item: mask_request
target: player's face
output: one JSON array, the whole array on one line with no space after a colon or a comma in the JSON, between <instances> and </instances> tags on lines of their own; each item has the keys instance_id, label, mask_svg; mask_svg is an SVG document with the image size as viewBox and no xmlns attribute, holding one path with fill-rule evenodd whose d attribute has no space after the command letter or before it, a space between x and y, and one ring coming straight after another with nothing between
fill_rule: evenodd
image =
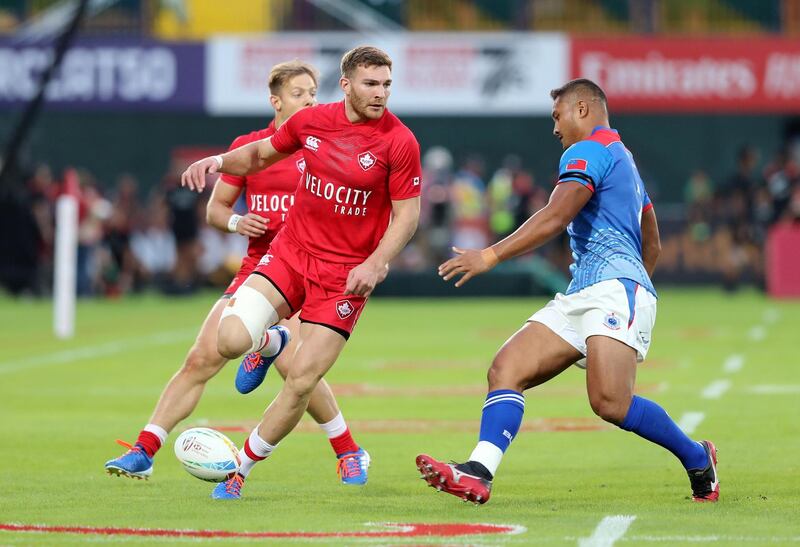
<instances>
[{"instance_id":1,"label":"player's face","mask_svg":"<svg viewBox=\"0 0 800 547\"><path fill-rule=\"evenodd\" d=\"M380 118L384 113L391 89L391 72L388 66L357 66L351 79L342 77L341 84L351 106L357 115L364 120Z\"/></svg>"},{"instance_id":2,"label":"player's face","mask_svg":"<svg viewBox=\"0 0 800 547\"><path fill-rule=\"evenodd\" d=\"M560 95L554 101L551 115L554 122L554 127L553 132L554 136L560 140L564 149L581 140L578 119L575 114L575 110L573 101L564 101Z\"/></svg>"},{"instance_id":3,"label":"player's face","mask_svg":"<svg viewBox=\"0 0 800 547\"><path fill-rule=\"evenodd\" d=\"M316 104L317 86L313 78L307 74L302 74L290 78L283 86L278 96L273 98L273 105L276 111L280 112L283 117L287 118L299 110Z\"/></svg>"}]
</instances>

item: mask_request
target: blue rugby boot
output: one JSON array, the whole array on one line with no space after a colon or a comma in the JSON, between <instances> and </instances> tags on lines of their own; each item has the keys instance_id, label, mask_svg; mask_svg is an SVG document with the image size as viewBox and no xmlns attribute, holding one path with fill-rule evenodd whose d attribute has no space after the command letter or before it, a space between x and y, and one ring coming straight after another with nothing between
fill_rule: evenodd
<instances>
[{"instance_id":1,"label":"blue rugby boot","mask_svg":"<svg viewBox=\"0 0 800 547\"><path fill-rule=\"evenodd\" d=\"M350 452L340 455L338 461L337 472L343 484L350 485L363 485L367 482L368 474L368 469L371 463L371 459L368 453L362 448L355 452Z\"/></svg>"},{"instance_id":2,"label":"blue rugby boot","mask_svg":"<svg viewBox=\"0 0 800 547\"><path fill-rule=\"evenodd\" d=\"M211 497L214 499L241 499L241 490L243 486L244 478L241 474L235 473L234 475L225 481L218 484L211 493Z\"/></svg>"},{"instance_id":3,"label":"blue rugby boot","mask_svg":"<svg viewBox=\"0 0 800 547\"><path fill-rule=\"evenodd\" d=\"M139 444L131 445L123 441L117 440L118 443L129 449L126 453L115 459L110 460L105 463L105 470L109 475L113 475L146 480L151 476L153 468L153 460Z\"/></svg>"},{"instance_id":4,"label":"blue rugby boot","mask_svg":"<svg viewBox=\"0 0 800 547\"><path fill-rule=\"evenodd\" d=\"M270 366L286 347L292 338L290 332L285 326L277 325L266 330L272 336L276 334L280 337L280 347L276 354L266 357L257 352L246 355L238 368L235 382L235 386L238 391L243 394L249 393L261 385Z\"/></svg>"}]
</instances>

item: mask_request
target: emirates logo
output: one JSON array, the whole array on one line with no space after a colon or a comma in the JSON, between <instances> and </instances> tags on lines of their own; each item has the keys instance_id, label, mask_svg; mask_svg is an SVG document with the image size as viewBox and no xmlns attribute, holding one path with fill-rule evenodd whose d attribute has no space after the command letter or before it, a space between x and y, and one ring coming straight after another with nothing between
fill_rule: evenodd
<instances>
[{"instance_id":1,"label":"emirates logo","mask_svg":"<svg viewBox=\"0 0 800 547\"><path fill-rule=\"evenodd\" d=\"M366 171L376 164L376 157L370 152L368 151L358 155L358 160L359 164L364 171Z\"/></svg>"},{"instance_id":2,"label":"emirates logo","mask_svg":"<svg viewBox=\"0 0 800 547\"><path fill-rule=\"evenodd\" d=\"M351 303L347 300L344 300L336 302L336 310L339 317L343 320L350 316L353 312L354 308Z\"/></svg>"}]
</instances>

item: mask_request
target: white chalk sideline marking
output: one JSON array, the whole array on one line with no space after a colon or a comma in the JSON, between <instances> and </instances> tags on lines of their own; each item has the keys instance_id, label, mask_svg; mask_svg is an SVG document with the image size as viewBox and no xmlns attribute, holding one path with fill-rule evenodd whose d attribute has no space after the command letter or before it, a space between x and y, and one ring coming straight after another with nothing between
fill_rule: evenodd
<instances>
[{"instance_id":1,"label":"white chalk sideline marking","mask_svg":"<svg viewBox=\"0 0 800 547\"><path fill-rule=\"evenodd\" d=\"M757 385L748 389L748 392L763 395L769 395L796 394L800 394L800 385Z\"/></svg>"},{"instance_id":2,"label":"white chalk sideline marking","mask_svg":"<svg viewBox=\"0 0 800 547\"><path fill-rule=\"evenodd\" d=\"M702 391L701 396L706 399L718 399L730 388L732 384L730 380L725 379L721 380L716 380L710 384Z\"/></svg>"},{"instance_id":3,"label":"white chalk sideline marking","mask_svg":"<svg viewBox=\"0 0 800 547\"><path fill-rule=\"evenodd\" d=\"M686 434L690 434L694 433L696 429L705 417L705 413L701 412L687 412L682 415L677 424Z\"/></svg>"},{"instance_id":4,"label":"white chalk sideline marking","mask_svg":"<svg viewBox=\"0 0 800 547\"><path fill-rule=\"evenodd\" d=\"M632 515L616 515L614 516L606 516L599 523L590 537L579 539L578 544L581 547L612 547L616 541L623 537L636 517Z\"/></svg>"},{"instance_id":5,"label":"white chalk sideline marking","mask_svg":"<svg viewBox=\"0 0 800 547\"><path fill-rule=\"evenodd\" d=\"M109 356L128 351L133 351L148 347L155 347L190 340L197 334L195 330L185 330L157 333L146 336L117 341L91 346L82 347L34 356L29 358L12 361L0 362L0 375L47 366L68 364L79 360L92 359Z\"/></svg>"},{"instance_id":6,"label":"white chalk sideline marking","mask_svg":"<svg viewBox=\"0 0 800 547\"><path fill-rule=\"evenodd\" d=\"M762 341L765 339L767 332L765 327L761 325L758 325L751 328L748 333L748 338L753 341L757 342Z\"/></svg>"},{"instance_id":7,"label":"white chalk sideline marking","mask_svg":"<svg viewBox=\"0 0 800 547\"><path fill-rule=\"evenodd\" d=\"M773 324L777 322L780 318L780 313L777 309L773 308L769 308L764 311L763 316L763 322L767 324Z\"/></svg>"},{"instance_id":8,"label":"white chalk sideline marking","mask_svg":"<svg viewBox=\"0 0 800 547\"><path fill-rule=\"evenodd\" d=\"M723 368L724 372L729 373L734 373L739 371L743 368L744 362L744 356L740 354L732 354L726 358L723 364Z\"/></svg>"}]
</instances>

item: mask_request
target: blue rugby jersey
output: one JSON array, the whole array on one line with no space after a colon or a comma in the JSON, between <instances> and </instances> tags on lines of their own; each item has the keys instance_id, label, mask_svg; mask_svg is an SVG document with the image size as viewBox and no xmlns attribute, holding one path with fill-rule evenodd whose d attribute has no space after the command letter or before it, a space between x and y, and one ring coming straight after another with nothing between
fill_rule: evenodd
<instances>
[{"instance_id":1,"label":"blue rugby jersey","mask_svg":"<svg viewBox=\"0 0 800 547\"><path fill-rule=\"evenodd\" d=\"M652 206L631 154L623 144L616 130L601 126L595 128L589 138L571 145L563 154L560 161L558 183L573 181L580 183L592 191L593 195L567 228L574 262L570 267L572 278L566 294L570 294L602 281L612 279L631 279L656 296L656 292L643 264L642 255L641 215Z\"/></svg>"}]
</instances>

